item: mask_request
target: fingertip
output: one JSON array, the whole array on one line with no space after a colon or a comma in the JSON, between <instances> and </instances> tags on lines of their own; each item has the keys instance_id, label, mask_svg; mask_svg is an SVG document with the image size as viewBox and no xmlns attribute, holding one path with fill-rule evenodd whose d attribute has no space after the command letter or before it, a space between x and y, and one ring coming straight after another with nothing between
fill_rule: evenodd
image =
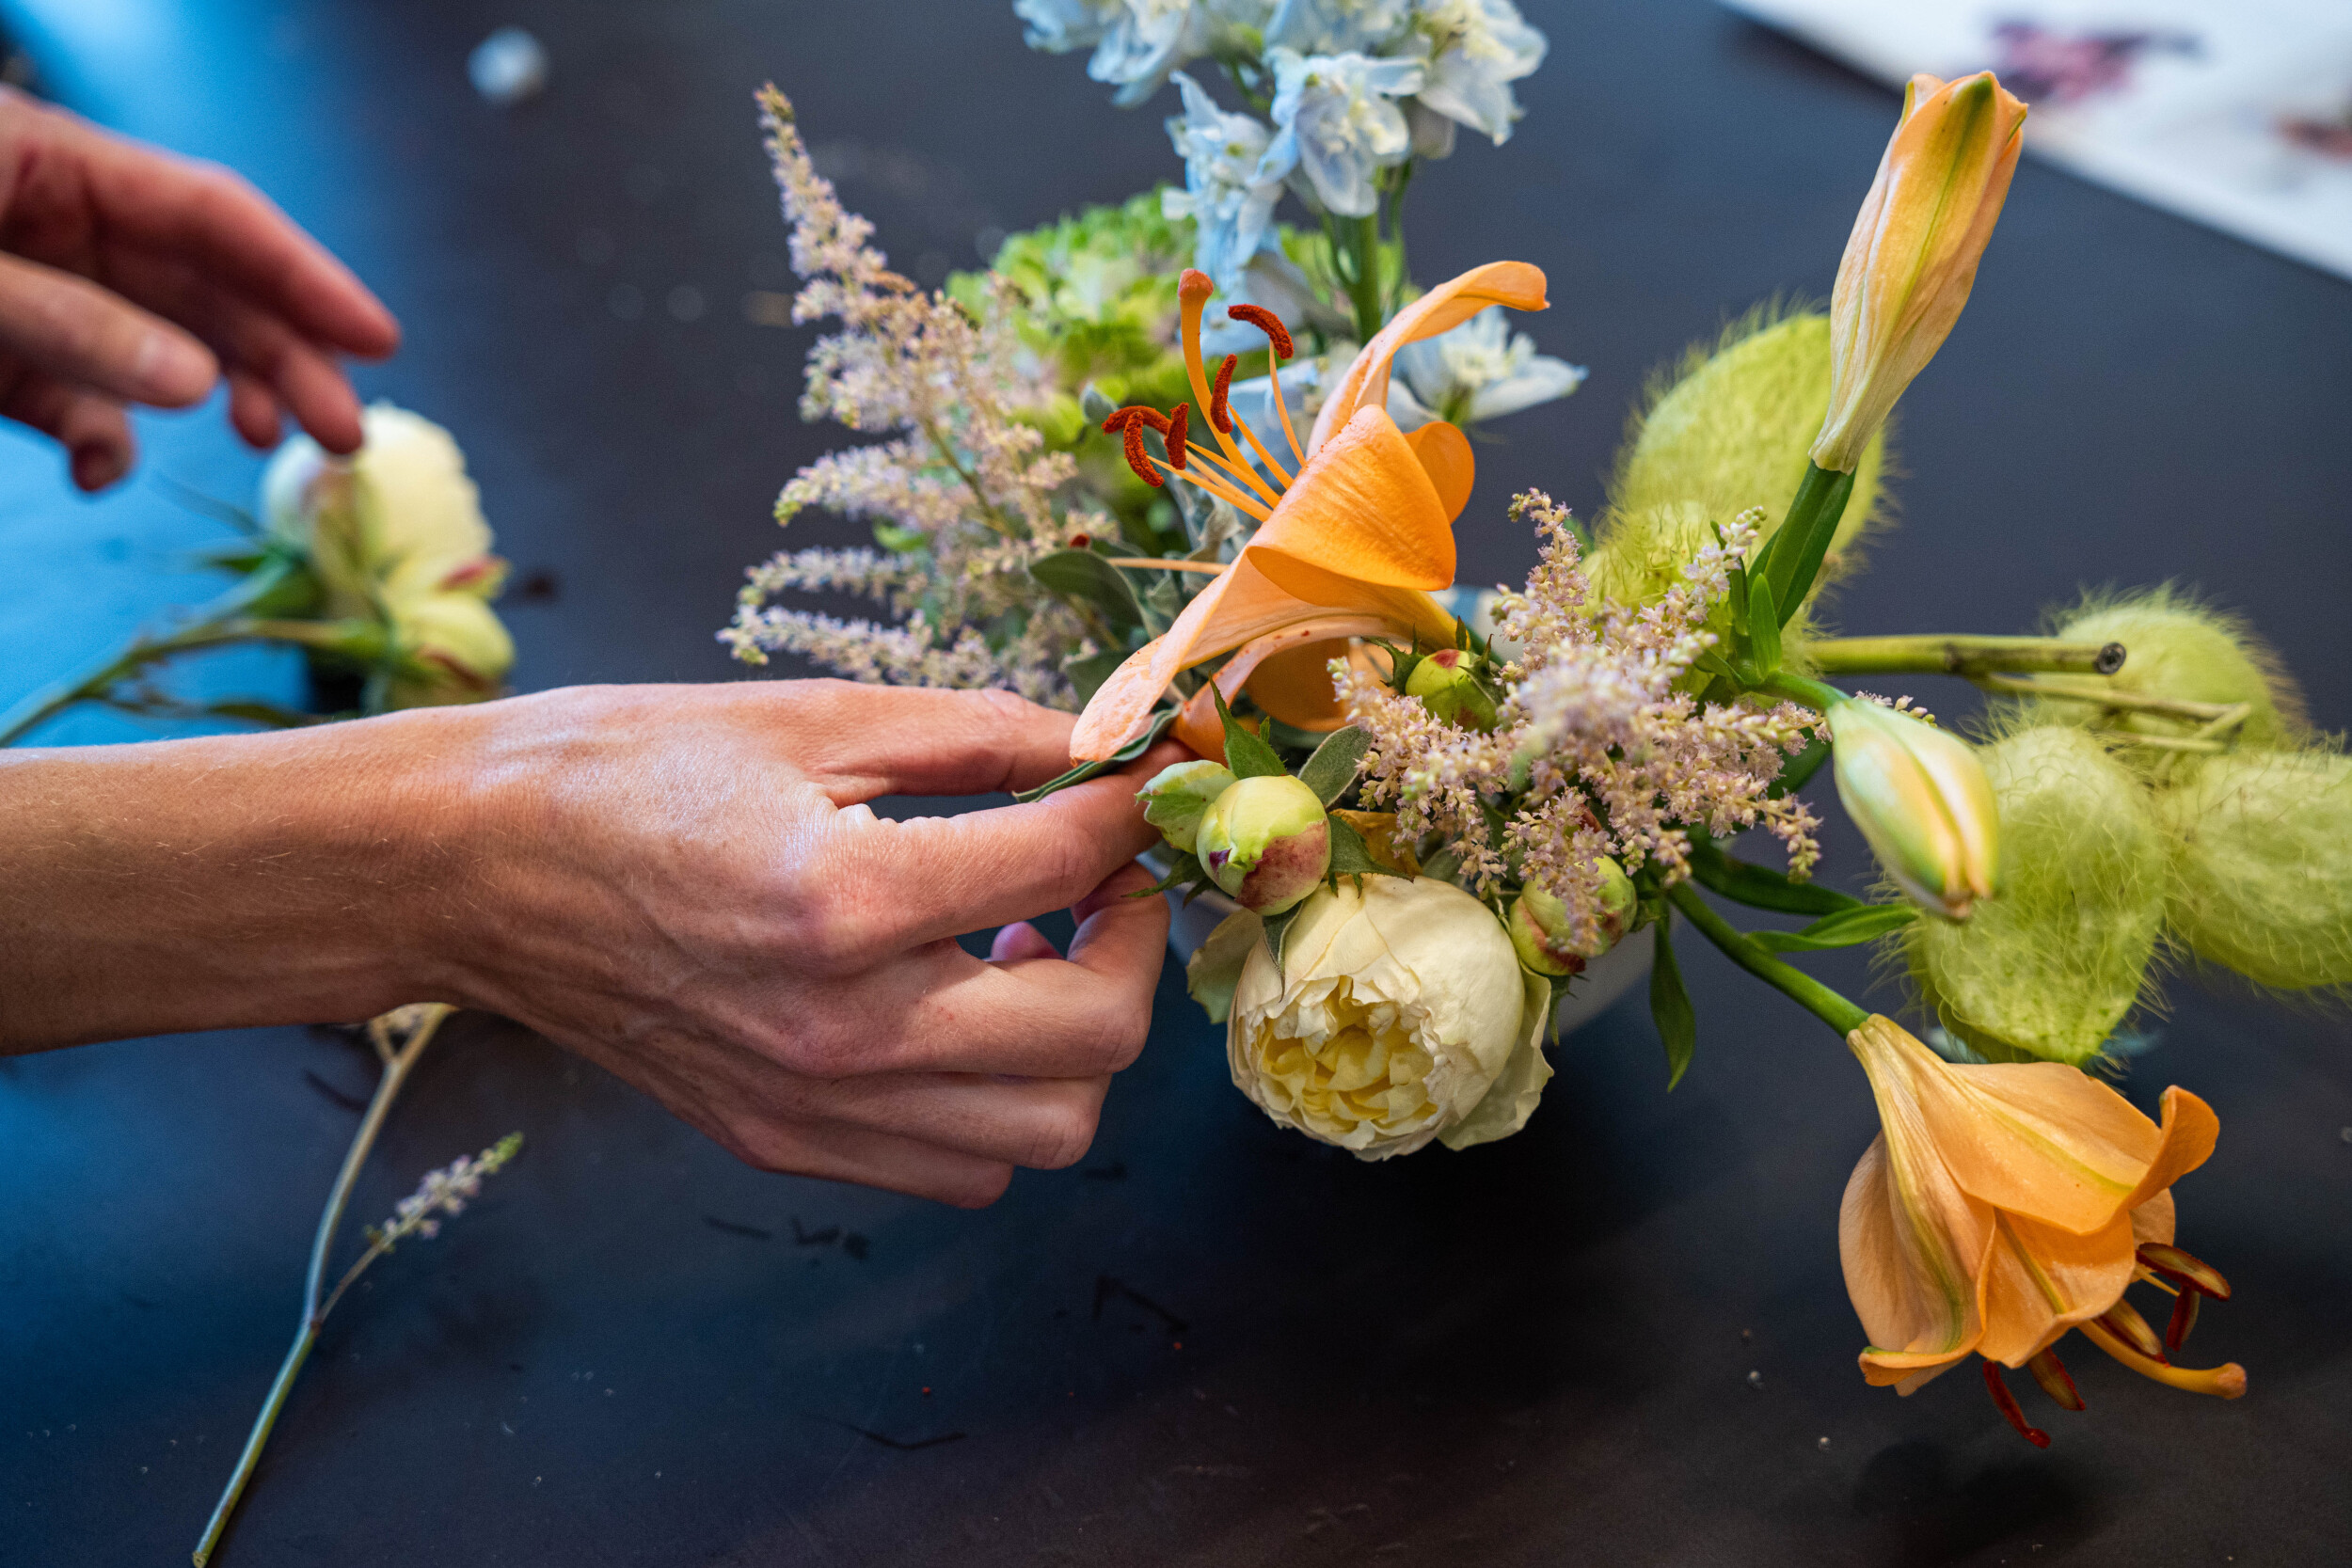
<instances>
[{"instance_id":1,"label":"fingertip","mask_svg":"<svg viewBox=\"0 0 2352 1568\"><path fill-rule=\"evenodd\" d=\"M181 407L199 403L208 395L219 377L219 363L209 349L186 333L160 325L146 331L135 350L130 371L139 400L157 406Z\"/></svg>"},{"instance_id":2,"label":"fingertip","mask_svg":"<svg viewBox=\"0 0 2352 1568\"><path fill-rule=\"evenodd\" d=\"M1026 922L1017 922L999 927L992 942L990 961L1002 964L1043 958L1059 958L1059 954L1036 927Z\"/></svg>"},{"instance_id":3,"label":"fingertip","mask_svg":"<svg viewBox=\"0 0 2352 1568\"><path fill-rule=\"evenodd\" d=\"M243 374L232 373L230 379L230 419L232 427L243 440L257 450L269 450L278 443L282 435L282 422L277 400L263 385Z\"/></svg>"},{"instance_id":4,"label":"fingertip","mask_svg":"<svg viewBox=\"0 0 2352 1568\"><path fill-rule=\"evenodd\" d=\"M113 486L128 472L131 466L131 453L124 444L99 439L77 445L70 454L70 467L72 482L82 492L93 494Z\"/></svg>"}]
</instances>

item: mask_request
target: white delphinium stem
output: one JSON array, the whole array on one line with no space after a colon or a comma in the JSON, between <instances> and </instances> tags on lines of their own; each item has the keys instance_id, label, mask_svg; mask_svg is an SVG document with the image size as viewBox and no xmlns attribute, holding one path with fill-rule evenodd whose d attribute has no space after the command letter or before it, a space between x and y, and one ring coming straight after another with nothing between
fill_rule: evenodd
<instances>
[{"instance_id":1,"label":"white delphinium stem","mask_svg":"<svg viewBox=\"0 0 2352 1568\"><path fill-rule=\"evenodd\" d=\"M453 1008L437 1003L403 1007L370 1021L366 1030L384 1070L330 1192L312 1244L298 1331L264 1402L230 1480L191 1558L197 1568L202 1568L211 1559L252 1474L294 1380L315 1345L326 1315L365 1268L407 1234L435 1235L439 1213L455 1214L479 1192L481 1179L501 1168L519 1148L522 1135L513 1132L475 1159L461 1158L449 1168L429 1173L419 1192L402 1202L387 1226L370 1229L370 1244L328 1293L325 1289L326 1271L345 1208L359 1173L404 1084Z\"/></svg>"}]
</instances>

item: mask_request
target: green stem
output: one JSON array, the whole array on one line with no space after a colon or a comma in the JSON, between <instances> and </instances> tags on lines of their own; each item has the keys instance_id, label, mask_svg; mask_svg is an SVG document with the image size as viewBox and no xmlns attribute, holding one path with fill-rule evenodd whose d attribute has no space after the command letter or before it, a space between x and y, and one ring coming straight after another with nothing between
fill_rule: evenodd
<instances>
[{"instance_id":1,"label":"green stem","mask_svg":"<svg viewBox=\"0 0 2352 1568\"><path fill-rule=\"evenodd\" d=\"M1385 303L1386 315L1391 316L1402 307L1409 275L1402 214L1404 199L1415 168L1415 161L1408 159L1393 170L1390 190L1385 202L1385 227L1396 247L1397 270L1392 287Z\"/></svg>"},{"instance_id":2,"label":"green stem","mask_svg":"<svg viewBox=\"0 0 2352 1568\"><path fill-rule=\"evenodd\" d=\"M315 1345L326 1316L347 1286L381 1249L373 1246L345 1275L331 1297L322 1300L327 1265L343 1213L360 1171L400 1090L420 1056L453 1009L437 1004L397 1051L390 1048L380 1019L370 1022L370 1033L385 1069L329 1195L315 1235L305 1285L302 1316L297 1335L272 1386L226 1488L192 1556L196 1568L203 1568L215 1552L300 1370Z\"/></svg>"},{"instance_id":3,"label":"green stem","mask_svg":"<svg viewBox=\"0 0 2352 1568\"><path fill-rule=\"evenodd\" d=\"M1367 344L1385 324L1384 304L1379 284L1379 226L1376 213L1354 220L1351 235L1352 275L1347 281L1359 339Z\"/></svg>"},{"instance_id":4,"label":"green stem","mask_svg":"<svg viewBox=\"0 0 2352 1568\"><path fill-rule=\"evenodd\" d=\"M278 560L260 567L199 610L191 624L161 636L140 631L125 645L82 672L35 690L0 715L0 748L15 744L36 727L75 704L99 699L116 685L153 664L180 653L249 640L245 612L281 587L302 566L291 560Z\"/></svg>"},{"instance_id":5,"label":"green stem","mask_svg":"<svg viewBox=\"0 0 2352 1568\"><path fill-rule=\"evenodd\" d=\"M1698 929L1744 970L1776 989L1819 1017L1843 1038L1861 1026L1870 1015L1855 1004L1796 968L1765 953L1711 909L1687 881L1668 890L1667 898Z\"/></svg>"},{"instance_id":6,"label":"green stem","mask_svg":"<svg viewBox=\"0 0 2352 1568\"><path fill-rule=\"evenodd\" d=\"M1767 546L1764 563L1781 622L1785 626L1795 615L1813 587L1852 489L1854 474L1829 470L1810 463L1782 524Z\"/></svg>"},{"instance_id":7,"label":"green stem","mask_svg":"<svg viewBox=\"0 0 2352 1568\"><path fill-rule=\"evenodd\" d=\"M1833 705L1848 698L1846 693L1820 681L1782 670L1765 678L1755 689L1767 694L1785 698L1825 714Z\"/></svg>"},{"instance_id":8,"label":"green stem","mask_svg":"<svg viewBox=\"0 0 2352 1568\"><path fill-rule=\"evenodd\" d=\"M1922 634L1881 637L1820 639L1807 645L1807 654L1823 674L1943 673L1967 677L2004 672L2037 672L2111 675L2122 667L2126 654L2122 644L2073 641L2051 638Z\"/></svg>"}]
</instances>

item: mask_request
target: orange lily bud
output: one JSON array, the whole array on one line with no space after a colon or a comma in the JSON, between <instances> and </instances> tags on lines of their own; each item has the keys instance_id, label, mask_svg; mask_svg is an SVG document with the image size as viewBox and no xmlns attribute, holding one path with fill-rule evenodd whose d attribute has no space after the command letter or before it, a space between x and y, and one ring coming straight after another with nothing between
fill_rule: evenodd
<instances>
[{"instance_id":1,"label":"orange lily bud","mask_svg":"<svg viewBox=\"0 0 2352 1568\"><path fill-rule=\"evenodd\" d=\"M1986 71L1947 83L1921 73L1907 87L1903 113L1856 220L1836 277L1832 304L1833 368L1831 407L1810 456L1823 469L1851 472L1905 388L1940 347L1967 300L1978 265L2002 206L2020 153L2026 107Z\"/></svg>"},{"instance_id":2,"label":"orange lily bud","mask_svg":"<svg viewBox=\"0 0 2352 1568\"><path fill-rule=\"evenodd\" d=\"M1863 832L1884 870L1908 896L1931 912L1954 921L1966 919L1978 900L1993 895L1998 876L1998 811L1992 788L1975 751L1963 741L1913 716L1866 700L1845 699L1830 705L1835 777L1841 802Z\"/></svg>"}]
</instances>

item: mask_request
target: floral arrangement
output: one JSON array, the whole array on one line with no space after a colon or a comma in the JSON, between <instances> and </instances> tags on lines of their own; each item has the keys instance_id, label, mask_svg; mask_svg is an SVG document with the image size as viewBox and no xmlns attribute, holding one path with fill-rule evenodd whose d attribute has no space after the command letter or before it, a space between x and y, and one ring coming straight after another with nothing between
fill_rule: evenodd
<instances>
[{"instance_id":1,"label":"floral arrangement","mask_svg":"<svg viewBox=\"0 0 2352 1568\"><path fill-rule=\"evenodd\" d=\"M1009 239L993 270L928 293L898 276L811 166L783 95L760 98L803 289L795 318L839 323L812 351L804 409L880 438L820 459L785 487L780 521L812 504L873 524L875 548L788 552L754 570L727 641L749 661L788 652L867 679L1005 688L1079 710L1065 786L1176 738L1196 755L1153 776L1138 796L1163 837L1161 891L1232 910L1189 959L1191 992L1226 1031L1233 1083L1277 1122L1374 1161L1511 1135L1540 1103L1549 1022L1598 958L1643 930L1670 1088L1692 1061L1698 1028L1675 957L1677 921L1830 1027L1860 1065L1883 1122L1846 1190L1839 1241L1867 1380L1906 1393L1973 1356L2009 1422L2046 1446L2000 1374L2021 1368L2063 1409L2083 1405L2055 1347L2070 1331L2172 1388L2237 1398L2244 1370L2178 1363L2202 1300L2229 1297L2224 1277L2177 1243L2173 1186L2213 1154L2218 1121L2194 1093L2169 1087L2153 1120L2108 1085L2166 960L2196 959L2285 991L2352 983L2352 762L2304 722L2290 682L2243 623L2170 586L2086 598L2037 635L1831 636L1821 606L1883 509L1887 417L1961 315L2021 150L2026 108L1990 75L1915 79L1848 242L1828 310L1763 309L1689 355L1645 397L1595 527L1534 492L1511 502L1541 555L1521 589L1476 594L1455 587L1453 525L1470 500L1476 461L1465 427L1565 394L1581 377L1508 325L1547 303L1536 265L1495 261L1423 291L1406 269L1400 217L1407 181L1465 125L1503 141L1544 41L1503 0L1018 0L1034 46L1092 50L1089 71L1135 104L1172 83L1185 184ZM1818 818L1798 791L1826 764L1883 876L1867 900L1815 884ZM1873 942L1911 979L1920 1036L1822 985L1793 959ZM1834 684L1923 673L1963 675L1995 698L1973 739L1915 706ZM802 591L866 595L888 619L834 618L779 598ZM1777 867L1733 856L1731 840L1758 828L1781 844ZM1797 930L1736 927L1724 904L1806 919ZM2171 1300L2161 1333L2125 1297L2136 1284ZM1184 68L1206 61L1221 73L1231 109Z\"/></svg>"}]
</instances>

